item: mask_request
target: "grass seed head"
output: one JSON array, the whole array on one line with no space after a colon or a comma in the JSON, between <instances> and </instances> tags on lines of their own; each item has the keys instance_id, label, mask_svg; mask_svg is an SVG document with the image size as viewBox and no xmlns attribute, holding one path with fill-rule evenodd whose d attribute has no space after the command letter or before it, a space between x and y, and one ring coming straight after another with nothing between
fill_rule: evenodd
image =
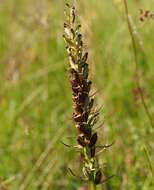
<instances>
[{"instance_id":1,"label":"grass seed head","mask_svg":"<svg viewBox=\"0 0 154 190\"><path fill-rule=\"evenodd\" d=\"M76 20L75 8L67 4L67 21L64 25L64 34L63 36L65 40L69 63L69 77L72 90L73 110L73 119L78 130L77 142L80 147L82 147L81 152L83 158L84 156L83 162L83 166L82 170L84 175L89 181L93 181L96 185L99 183L101 176L101 171L96 170L98 166L95 151L96 153L96 145L98 136L96 132L93 132L93 126L97 120L99 113L94 112L94 99L90 95L91 88L92 82L89 78L89 67L87 62L88 60L88 52L84 51L83 41L83 37L80 32L81 25L78 24Z\"/></svg>"}]
</instances>

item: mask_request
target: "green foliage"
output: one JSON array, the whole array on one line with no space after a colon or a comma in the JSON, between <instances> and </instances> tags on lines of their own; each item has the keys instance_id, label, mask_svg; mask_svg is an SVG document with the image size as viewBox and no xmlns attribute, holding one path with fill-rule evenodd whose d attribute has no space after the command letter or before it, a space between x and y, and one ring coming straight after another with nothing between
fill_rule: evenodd
<instances>
[{"instance_id":1,"label":"green foliage","mask_svg":"<svg viewBox=\"0 0 154 190\"><path fill-rule=\"evenodd\" d=\"M61 140L67 144L75 144L74 136L75 131L71 117L71 91L68 80L67 67L67 60L62 37L64 17L64 1L58 0L46 0L42 1L34 0L3 0L0 4L0 175L1 181L8 189L15 190L44 190L53 189L58 190L62 189L73 190L78 189L82 186L82 182L76 179L66 171L69 167L78 174L78 160L74 151L62 145ZM109 176L115 174L113 178L102 185L102 189L111 190L120 190L124 189L131 190L153 190L154 186L154 181L147 157L144 150L148 151L151 164L154 160L154 154L153 131L138 97L137 91L134 91L134 70L133 57L130 38L125 18L123 2L118 0L106 1L79 1L77 7L86 41L85 42L89 51L89 59L91 70L91 78L95 87L93 91L98 90L97 95L97 105L103 105L103 109L100 115L100 121L105 121L104 125L101 129L99 134L100 144L109 144L115 141L115 144L100 156L100 163L104 168L104 173ZM139 65L140 69L142 85L148 106L152 116L154 113L154 84L153 80L154 64L153 44L154 38L154 20L149 20L142 24L139 19L139 8L151 9L152 5L152 1L143 0L141 1L129 1L129 8L133 23L137 30L136 36L140 61Z\"/></svg>"}]
</instances>

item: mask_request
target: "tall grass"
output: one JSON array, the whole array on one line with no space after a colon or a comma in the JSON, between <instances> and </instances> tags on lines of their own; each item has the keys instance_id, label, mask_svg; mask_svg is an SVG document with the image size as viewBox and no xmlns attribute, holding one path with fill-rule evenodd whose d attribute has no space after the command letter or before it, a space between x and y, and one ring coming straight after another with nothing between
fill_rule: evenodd
<instances>
[{"instance_id":1,"label":"tall grass","mask_svg":"<svg viewBox=\"0 0 154 190\"><path fill-rule=\"evenodd\" d=\"M84 189L83 183L66 172L68 165L77 174L81 173L78 169L78 158L75 150L65 148L60 142L62 141L71 145L76 143L76 129L71 118L72 107L71 94L71 90L68 84L67 60L64 49L64 41L62 41L64 0L1 0L0 3L0 164L0 182L9 189L14 190L18 189L25 185L26 190L36 190L40 189L47 190L52 189L57 190L61 189L74 190ZM153 130L149 126L149 120L141 103L140 97L134 83L134 57L132 53L132 44L126 20L123 2L119 0L101 1L92 0L90 1L77 1L77 13L82 25L82 33L89 53L89 57L88 61L90 70L90 78L93 82L93 86L97 91L97 101L98 107L103 104L103 108L100 112L100 120L104 121L104 125L99 132L99 144L108 144L115 140L114 147L110 149L99 157L100 166L103 167L103 175L116 174L116 177L99 186L98 189L139 190L153 190L154 184L150 163L154 162L153 146ZM154 113L154 90L153 86L154 56L153 52L154 30L154 23L153 19L147 19L143 22L140 21L140 9L153 11L153 1L141 0L128 0L129 13L133 21L132 25L135 30L136 45L138 49L138 63L142 77L140 78L145 100L152 117Z\"/></svg>"}]
</instances>

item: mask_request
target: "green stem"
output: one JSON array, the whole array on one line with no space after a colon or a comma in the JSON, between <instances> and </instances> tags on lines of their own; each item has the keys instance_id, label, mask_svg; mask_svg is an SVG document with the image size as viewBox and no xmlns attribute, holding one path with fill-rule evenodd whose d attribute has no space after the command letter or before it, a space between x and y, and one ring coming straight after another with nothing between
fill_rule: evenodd
<instances>
[{"instance_id":1,"label":"green stem","mask_svg":"<svg viewBox=\"0 0 154 190\"><path fill-rule=\"evenodd\" d=\"M93 181L90 181L89 184L88 190L96 190L96 183L95 185Z\"/></svg>"}]
</instances>

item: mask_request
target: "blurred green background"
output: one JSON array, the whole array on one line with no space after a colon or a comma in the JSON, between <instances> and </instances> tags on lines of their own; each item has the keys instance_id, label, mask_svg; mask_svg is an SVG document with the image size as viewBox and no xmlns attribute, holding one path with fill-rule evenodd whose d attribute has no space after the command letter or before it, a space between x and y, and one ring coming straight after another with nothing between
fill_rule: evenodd
<instances>
[{"instance_id":1,"label":"blurred green background","mask_svg":"<svg viewBox=\"0 0 154 190\"><path fill-rule=\"evenodd\" d=\"M71 117L72 109L71 92L68 79L67 64L67 57L64 42L62 36L63 33L64 11L65 0L0 0L0 184L10 190L74 190L83 188L83 184L68 173L66 168L70 167L74 172L78 174L79 160L79 155L73 150L66 147L60 143L62 141L69 144L75 145L76 131ZM93 81L93 91L98 91L96 95L96 101L98 106L103 105L98 126L101 122L105 122L103 126L99 131L100 144L108 144L115 141L114 145L109 149L101 154L100 159L100 163L104 172L109 175L115 174L116 176L98 188L108 190L154 190L154 174L152 174L154 159L154 138L153 130L141 104L138 92L135 88L134 79L134 66L131 42L125 17L123 2L122 0L77 0L76 3L78 18L82 24L82 31L85 41L85 47L89 52L89 61L91 72L90 76ZM140 75L145 99L152 116L154 116L154 20L150 19L142 23L139 19L139 8L154 10L154 0L129 0L129 11L131 15L138 51Z\"/></svg>"}]
</instances>

